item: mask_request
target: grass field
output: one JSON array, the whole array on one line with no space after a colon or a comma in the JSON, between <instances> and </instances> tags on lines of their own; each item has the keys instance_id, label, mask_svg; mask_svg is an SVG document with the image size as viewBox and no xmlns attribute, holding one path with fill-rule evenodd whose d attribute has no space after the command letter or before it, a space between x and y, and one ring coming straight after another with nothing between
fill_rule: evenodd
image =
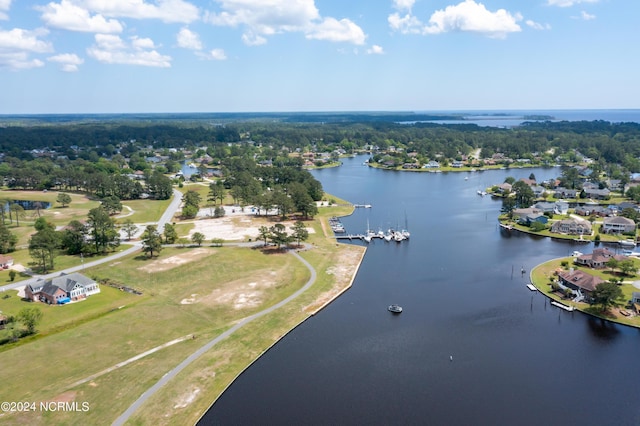
<instances>
[{"instance_id":1,"label":"grass field","mask_svg":"<svg viewBox=\"0 0 640 426\"><path fill-rule=\"evenodd\" d=\"M88 276L106 278L144 291L142 296L134 296L103 286L101 293L77 304L51 308L38 328L43 333L32 341L0 352L0 361L5 366L0 394L3 400L71 400L90 403L90 411L78 413L29 413L0 416L1 424L102 424L111 422L163 375L197 349L239 320L281 300L302 286L309 278L309 270L294 257L286 254L266 254L256 249L203 247L197 248L165 248L158 259L149 260L140 254L85 271ZM153 397L131 421L135 424L182 424L194 422L237 375L270 346L350 283L353 269L342 274L335 266L348 256L360 258L363 252L361 247L339 245L322 235L326 227L326 217L350 212L351 207L323 207L313 226L316 231L309 240L316 248L302 254L318 271L318 279L310 290L284 307L247 325L199 359ZM195 333L198 338L185 340L80 385L74 383L169 341ZM12 295L0 309L14 310L25 304ZM319 222L324 215L325 226Z\"/></svg>"}]
</instances>

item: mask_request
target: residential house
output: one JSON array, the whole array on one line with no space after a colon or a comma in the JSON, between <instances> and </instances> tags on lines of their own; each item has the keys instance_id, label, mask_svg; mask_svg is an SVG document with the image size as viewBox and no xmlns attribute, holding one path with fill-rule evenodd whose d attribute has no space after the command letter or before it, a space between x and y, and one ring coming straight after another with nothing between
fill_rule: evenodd
<instances>
[{"instance_id":1,"label":"residential house","mask_svg":"<svg viewBox=\"0 0 640 426\"><path fill-rule=\"evenodd\" d=\"M539 209L534 207L532 207L528 208L514 209L512 212L514 218L518 218L518 221L526 221L526 217L529 216L535 216L542 215L543 211Z\"/></svg>"},{"instance_id":2,"label":"residential house","mask_svg":"<svg viewBox=\"0 0 640 426\"><path fill-rule=\"evenodd\" d=\"M556 233L572 235L591 235L592 231L591 223L585 220L580 220L573 218L568 218L556 222L552 224L551 228L551 232Z\"/></svg>"},{"instance_id":3,"label":"residential house","mask_svg":"<svg viewBox=\"0 0 640 426\"><path fill-rule=\"evenodd\" d=\"M605 188L606 189L585 189L583 190L586 196L587 197L592 199L605 200L610 198L610 190Z\"/></svg>"},{"instance_id":4,"label":"residential house","mask_svg":"<svg viewBox=\"0 0 640 426\"><path fill-rule=\"evenodd\" d=\"M425 168L438 168L440 167L440 163L434 160L432 160L423 166Z\"/></svg>"},{"instance_id":5,"label":"residential house","mask_svg":"<svg viewBox=\"0 0 640 426\"><path fill-rule=\"evenodd\" d=\"M14 260L11 256L5 255L0 255L0 268L3 269L7 269L14 265Z\"/></svg>"},{"instance_id":6,"label":"residential house","mask_svg":"<svg viewBox=\"0 0 640 426\"><path fill-rule=\"evenodd\" d=\"M559 187L555 189L554 196L556 198L567 198L572 199L577 198L577 195L579 191L575 189L570 189L562 187Z\"/></svg>"},{"instance_id":7,"label":"residential house","mask_svg":"<svg viewBox=\"0 0 640 426\"><path fill-rule=\"evenodd\" d=\"M625 217L619 216L609 217L603 219L602 232L608 234L632 233L636 231L636 226L635 222L631 219Z\"/></svg>"},{"instance_id":8,"label":"residential house","mask_svg":"<svg viewBox=\"0 0 640 426\"><path fill-rule=\"evenodd\" d=\"M536 198L538 198L543 197L546 190L547 189L540 185L532 185L531 188Z\"/></svg>"},{"instance_id":9,"label":"residential house","mask_svg":"<svg viewBox=\"0 0 640 426\"><path fill-rule=\"evenodd\" d=\"M584 204L586 205L577 206L574 211L576 215L587 216L593 215L603 217L609 216L611 214L611 210L602 206L595 205L589 204Z\"/></svg>"},{"instance_id":10,"label":"residential house","mask_svg":"<svg viewBox=\"0 0 640 426\"><path fill-rule=\"evenodd\" d=\"M510 193L512 190L512 185L506 182L503 183L498 185L496 185L498 192L503 193Z\"/></svg>"},{"instance_id":11,"label":"residential house","mask_svg":"<svg viewBox=\"0 0 640 426\"><path fill-rule=\"evenodd\" d=\"M593 250L593 252L589 254L584 254L579 256L574 259L574 263L578 265L586 266L595 269L601 269L605 268L608 261L613 258L619 261L627 259L627 256L621 255L617 255L613 252L605 248L598 248Z\"/></svg>"},{"instance_id":12,"label":"residential house","mask_svg":"<svg viewBox=\"0 0 640 426\"><path fill-rule=\"evenodd\" d=\"M640 292L633 292L631 301L633 308L636 313L636 314L640 314Z\"/></svg>"},{"instance_id":13,"label":"residential house","mask_svg":"<svg viewBox=\"0 0 640 426\"><path fill-rule=\"evenodd\" d=\"M571 269L572 270L559 272L558 275L560 285L571 289L584 295L589 300L591 293L595 290L596 286L604 282L600 277L594 276L583 271Z\"/></svg>"},{"instance_id":14,"label":"residential house","mask_svg":"<svg viewBox=\"0 0 640 426\"><path fill-rule=\"evenodd\" d=\"M456 168L461 168L465 166L464 162L456 160L451 163L451 167Z\"/></svg>"},{"instance_id":15,"label":"residential house","mask_svg":"<svg viewBox=\"0 0 640 426\"><path fill-rule=\"evenodd\" d=\"M46 280L41 279L32 284L25 286L25 294L26 298L51 304L63 304L72 301L82 300L93 294L101 293L98 283L91 279L79 273L72 273L70 274L61 274L60 276Z\"/></svg>"},{"instance_id":16,"label":"residential house","mask_svg":"<svg viewBox=\"0 0 640 426\"><path fill-rule=\"evenodd\" d=\"M521 178L520 181L524 182L526 185L531 187L532 186L536 185L536 181L533 179Z\"/></svg>"}]
</instances>

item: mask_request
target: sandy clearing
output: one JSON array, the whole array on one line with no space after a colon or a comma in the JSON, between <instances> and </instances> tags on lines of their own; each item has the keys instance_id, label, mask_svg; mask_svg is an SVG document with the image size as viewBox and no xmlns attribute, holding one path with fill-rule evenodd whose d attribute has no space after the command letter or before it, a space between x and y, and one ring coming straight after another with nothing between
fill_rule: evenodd
<instances>
[{"instance_id":1,"label":"sandy clearing","mask_svg":"<svg viewBox=\"0 0 640 426\"><path fill-rule=\"evenodd\" d=\"M227 241L231 241L246 240L250 238L254 240L258 239L260 234L259 228L262 226L270 227L279 222L287 228L287 232L292 233L291 228L294 224L294 221L273 222L271 218L259 217L249 214L228 217L201 219L193 222L194 228L189 231L188 239L196 232L200 232L204 235L206 240L217 238ZM315 232L313 228L306 227L307 231L311 234Z\"/></svg>"},{"instance_id":2,"label":"sandy clearing","mask_svg":"<svg viewBox=\"0 0 640 426\"><path fill-rule=\"evenodd\" d=\"M216 252L217 251L209 248L197 248L183 253L165 258L161 258L153 261L150 263L136 269L145 272L154 273L168 270L200 259Z\"/></svg>"}]
</instances>

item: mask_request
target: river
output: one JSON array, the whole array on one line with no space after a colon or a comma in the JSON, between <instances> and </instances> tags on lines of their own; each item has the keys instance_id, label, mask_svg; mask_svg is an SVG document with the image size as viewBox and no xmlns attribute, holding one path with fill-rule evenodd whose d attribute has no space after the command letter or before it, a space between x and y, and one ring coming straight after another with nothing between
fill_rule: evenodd
<instances>
[{"instance_id":1,"label":"river","mask_svg":"<svg viewBox=\"0 0 640 426\"><path fill-rule=\"evenodd\" d=\"M352 288L318 314L297 327L237 378L201 420L201 425L355 425L418 424L441 425L640 424L640 364L637 360L640 347L640 331L553 308L544 296L527 290L528 275L519 273L549 259L569 255L574 249L589 252L592 247L498 230L497 222L501 201L479 196L476 191L501 182L509 175L518 179L534 173L538 181L558 176L559 168L498 170L470 173L419 173L386 171L363 166L364 156L345 160L342 167L313 171L327 192L355 203L372 204L372 209L359 209L342 220L348 232L362 233L368 224L372 229L409 226L411 240L397 244L378 240L370 244ZM390 303L402 304L405 312L395 316L386 310Z\"/></svg>"}]
</instances>

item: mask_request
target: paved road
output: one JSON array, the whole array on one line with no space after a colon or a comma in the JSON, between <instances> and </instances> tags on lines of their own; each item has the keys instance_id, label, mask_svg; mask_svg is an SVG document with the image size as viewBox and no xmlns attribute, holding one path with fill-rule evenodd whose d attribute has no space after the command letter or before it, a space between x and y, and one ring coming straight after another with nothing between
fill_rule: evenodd
<instances>
[{"instance_id":1,"label":"paved road","mask_svg":"<svg viewBox=\"0 0 640 426\"><path fill-rule=\"evenodd\" d=\"M242 320L223 333L211 340L195 352L188 357L177 366L162 377L159 381L146 391L120 416L114 421L112 425L123 425L130 417L136 411L155 393L184 369L218 343L226 338L245 325L283 306L292 300L298 297L312 286L316 279L317 275L315 269L297 253L292 251L291 253L299 259L311 272L311 276L305 285L287 298L276 304L264 310L254 314Z\"/></svg>"},{"instance_id":2,"label":"paved road","mask_svg":"<svg viewBox=\"0 0 640 426\"><path fill-rule=\"evenodd\" d=\"M80 265L45 275L35 275L31 278L6 285L0 286L0 292L13 289L17 289L33 283L40 279L49 279L60 275L63 273L69 273L81 271L85 268L89 268L107 262L111 262L140 250L142 246L140 243L136 243L133 247L116 253L110 256L84 263ZM159 220L156 224L159 232L163 233L164 225L170 221L178 210L182 201L182 193L173 188L173 199Z\"/></svg>"}]
</instances>

